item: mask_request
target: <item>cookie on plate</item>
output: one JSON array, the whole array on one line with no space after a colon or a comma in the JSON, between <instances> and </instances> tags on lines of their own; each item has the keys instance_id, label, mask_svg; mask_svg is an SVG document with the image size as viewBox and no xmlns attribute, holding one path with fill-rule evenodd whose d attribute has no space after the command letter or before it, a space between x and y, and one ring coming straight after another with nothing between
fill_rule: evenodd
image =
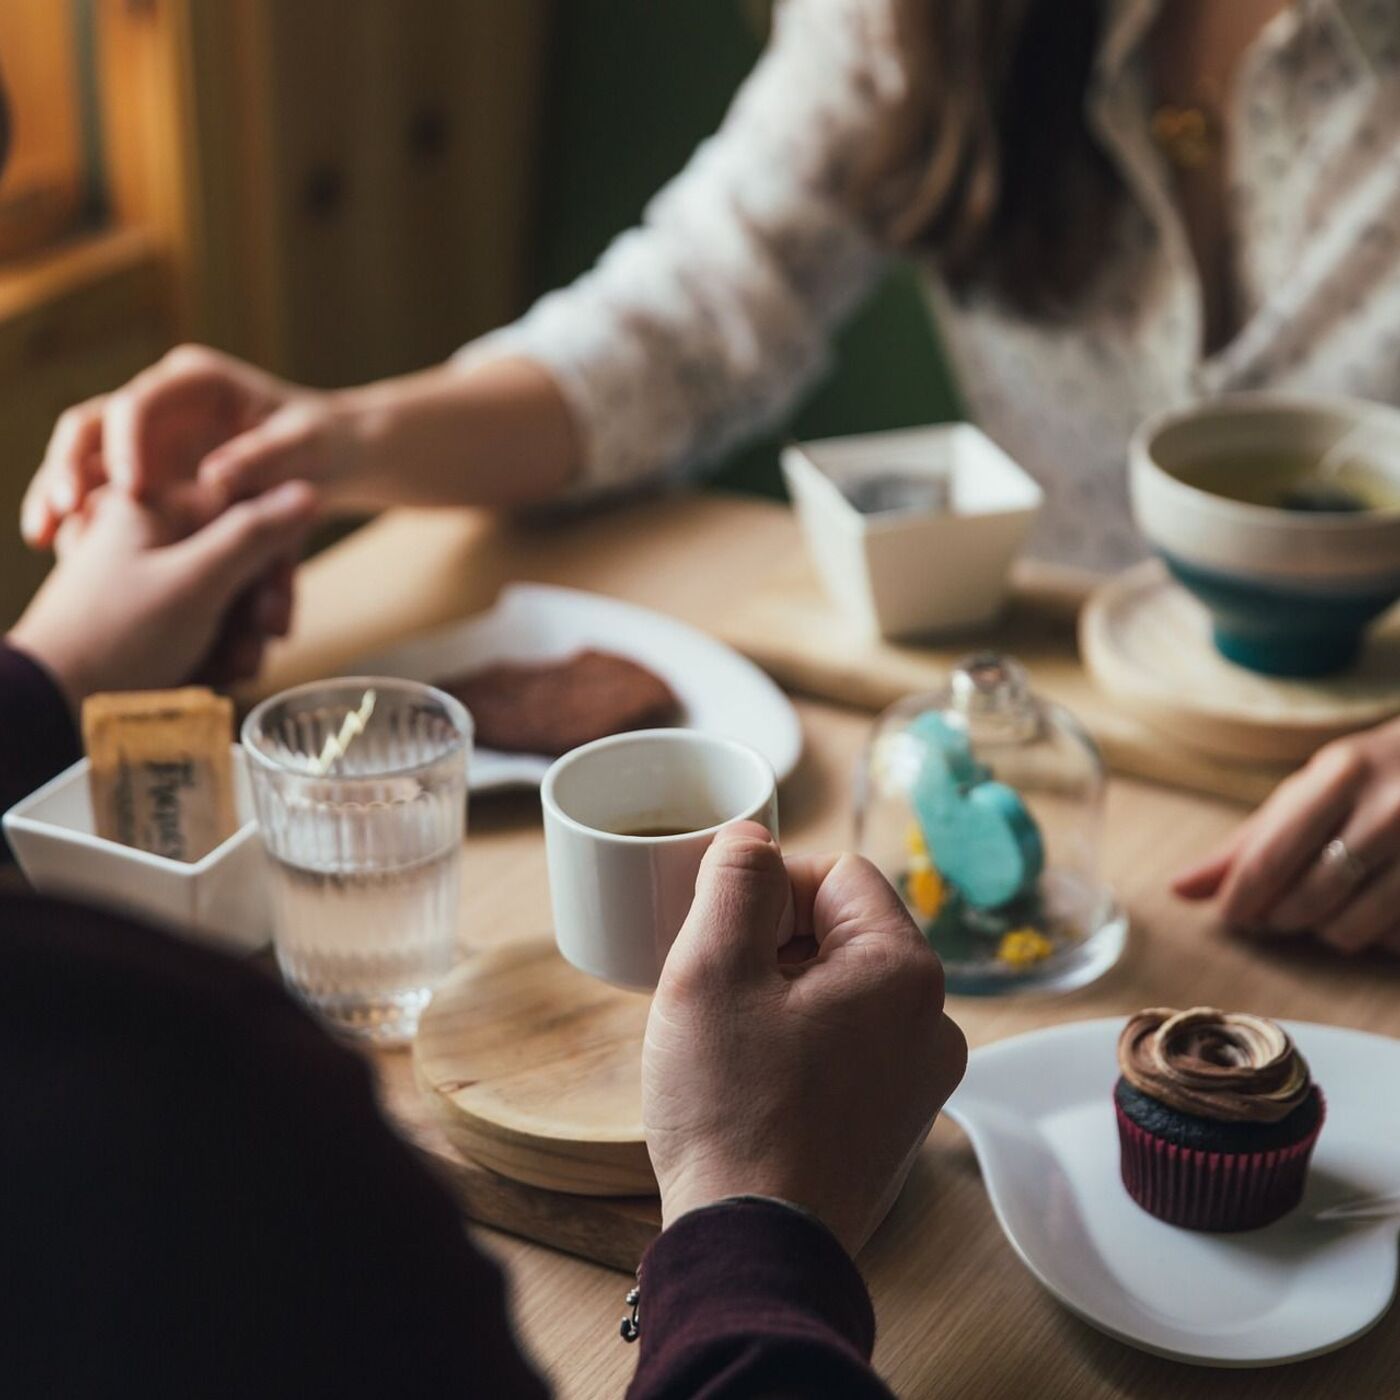
<instances>
[{"instance_id":1,"label":"cookie on plate","mask_svg":"<svg viewBox=\"0 0 1400 1400\"><path fill-rule=\"evenodd\" d=\"M473 715L476 744L498 751L556 756L588 742L618 733L670 724L679 717L680 704L669 686L651 671L628 658L589 648L562 660L541 663L501 662L436 684L461 701Z\"/></svg>"}]
</instances>

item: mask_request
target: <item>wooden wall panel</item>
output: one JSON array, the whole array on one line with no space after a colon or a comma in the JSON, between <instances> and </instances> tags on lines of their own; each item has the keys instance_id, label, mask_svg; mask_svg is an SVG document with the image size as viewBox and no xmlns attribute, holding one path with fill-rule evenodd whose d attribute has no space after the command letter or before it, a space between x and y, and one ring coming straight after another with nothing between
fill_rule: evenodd
<instances>
[{"instance_id":1,"label":"wooden wall panel","mask_svg":"<svg viewBox=\"0 0 1400 1400\"><path fill-rule=\"evenodd\" d=\"M244 110L243 159L258 172L241 215L262 258L259 293L271 311L254 331L259 359L311 383L342 384L409 369L442 357L466 338L518 311L526 282L537 132L544 95L547 0L359 0L351 7L338 0L237 0L249 13L246 62L258 86L259 100Z\"/></svg>"},{"instance_id":2,"label":"wooden wall panel","mask_svg":"<svg viewBox=\"0 0 1400 1400\"><path fill-rule=\"evenodd\" d=\"M0 75L4 77L13 124L13 149L0 181L0 258L23 254L67 232L77 217L81 200L82 157L77 98L77 67L72 10L68 0L4 0L0 5Z\"/></svg>"},{"instance_id":3,"label":"wooden wall panel","mask_svg":"<svg viewBox=\"0 0 1400 1400\"><path fill-rule=\"evenodd\" d=\"M152 230L171 262L176 318L184 335L215 344L291 376L326 385L358 381L423 365L518 311L527 281L537 145L544 101L550 0L265 0L170 0L134 6L123 0L100 0L99 21L118 217Z\"/></svg>"},{"instance_id":4,"label":"wooden wall panel","mask_svg":"<svg viewBox=\"0 0 1400 1400\"><path fill-rule=\"evenodd\" d=\"M194 216L196 149L190 126L189 12L184 3L130 3L126 0L97 0L96 27L101 75L101 100L106 182L112 220L119 227L140 229L148 235L164 262L172 316L176 325L188 324L193 314L200 229Z\"/></svg>"}]
</instances>

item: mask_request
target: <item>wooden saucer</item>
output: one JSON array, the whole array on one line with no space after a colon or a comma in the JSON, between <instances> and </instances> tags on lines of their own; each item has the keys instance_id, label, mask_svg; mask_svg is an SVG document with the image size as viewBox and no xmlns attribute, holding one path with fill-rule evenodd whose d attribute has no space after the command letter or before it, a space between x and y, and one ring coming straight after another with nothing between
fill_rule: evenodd
<instances>
[{"instance_id":1,"label":"wooden saucer","mask_svg":"<svg viewBox=\"0 0 1400 1400\"><path fill-rule=\"evenodd\" d=\"M641 1051L650 997L614 988L572 968L550 943L532 943L470 954L437 991L420 1024L413 1051L416 1080L447 1137L461 1154L511 1179L556 1191L597 1196L654 1195L656 1188L642 1133Z\"/></svg>"},{"instance_id":2,"label":"wooden saucer","mask_svg":"<svg viewBox=\"0 0 1400 1400\"><path fill-rule=\"evenodd\" d=\"M1096 590L1080 619L1080 647L1084 664L1099 685L1124 710L1166 736L1216 756L1236 760L1298 763L1330 740L1400 714L1400 612L1393 612L1370 632L1361 660L1340 675L1295 681L1256 674L1225 659L1214 649L1207 610L1171 579L1163 565L1154 561L1133 568Z\"/></svg>"}]
</instances>

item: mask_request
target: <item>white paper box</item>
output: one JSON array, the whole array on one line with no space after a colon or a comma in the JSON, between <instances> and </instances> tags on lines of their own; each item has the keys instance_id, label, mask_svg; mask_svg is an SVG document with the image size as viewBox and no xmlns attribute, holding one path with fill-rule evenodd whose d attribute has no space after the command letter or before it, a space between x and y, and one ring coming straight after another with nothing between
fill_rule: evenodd
<instances>
[{"instance_id":1,"label":"white paper box","mask_svg":"<svg viewBox=\"0 0 1400 1400\"><path fill-rule=\"evenodd\" d=\"M814 563L833 602L867 635L893 638L973 629L994 619L1005 601L1009 571L1044 498L1035 481L975 426L961 423L832 439L789 447L782 456L783 472ZM952 497L947 511L862 514L843 492L841 486L890 473L947 477Z\"/></svg>"},{"instance_id":2,"label":"white paper box","mask_svg":"<svg viewBox=\"0 0 1400 1400\"><path fill-rule=\"evenodd\" d=\"M21 870L36 891L128 913L191 939L235 952L255 952L269 942L270 929L265 862L241 747L233 746L236 811L241 823L236 833L198 862L189 863L154 855L95 836L88 782L88 761L84 759L14 806L3 818L4 830Z\"/></svg>"}]
</instances>

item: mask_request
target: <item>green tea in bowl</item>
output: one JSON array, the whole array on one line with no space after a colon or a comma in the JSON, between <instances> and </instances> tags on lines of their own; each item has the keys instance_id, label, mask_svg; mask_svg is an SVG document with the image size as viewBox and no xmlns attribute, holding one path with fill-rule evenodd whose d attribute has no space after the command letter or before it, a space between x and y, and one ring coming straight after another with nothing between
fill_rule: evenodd
<instances>
[{"instance_id":1,"label":"green tea in bowl","mask_svg":"<svg viewBox=\"0 0 1400 1400\"><path fill-rule=\"evenodd\" d=\"M1330 452L1320 458L1315 452L1278 450L1258 451L1234 450L1178 465L1172 475L1193 488L1230 500L1262 507L1313 513L1350 513L1400 510L1400 468L1391 469L1352 454L1334 463Z\"/></svg>"}]
</instances>

